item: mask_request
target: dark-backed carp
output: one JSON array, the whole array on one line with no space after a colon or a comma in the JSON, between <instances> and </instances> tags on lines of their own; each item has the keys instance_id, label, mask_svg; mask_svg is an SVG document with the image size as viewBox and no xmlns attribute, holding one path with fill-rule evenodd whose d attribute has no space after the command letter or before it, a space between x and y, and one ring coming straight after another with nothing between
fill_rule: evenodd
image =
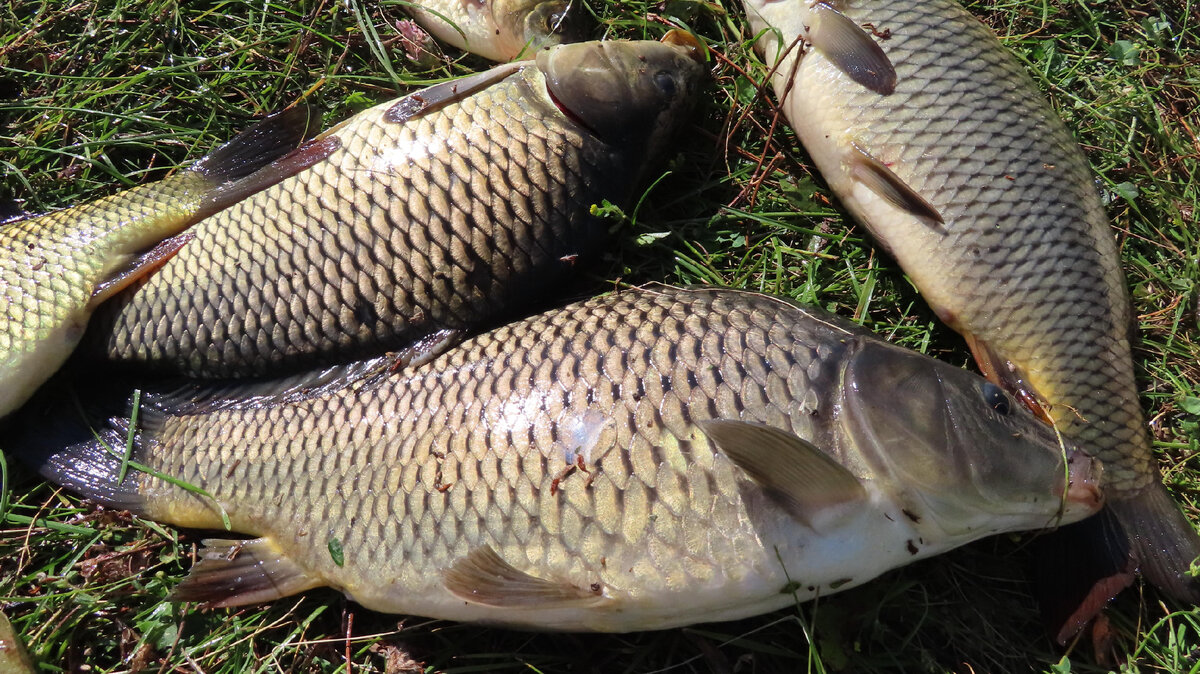
<instances>
[{"instance_id":1,"label":"dark-backed carp","mask_svg":"<svg viewBox=\"0 0 1200 674\"><path fill-rule=\"evenodd\" d=\"M98 316L91 346L114 360L161 371L208 377L267 376L396 350L396 363L424 359L482 322L543 297L576 262L587 260L607 235L607 224L591 210L606 200L625 204L643 172L686 118L705 76L697 45L611 41L564 45L539 52L536 60L504 66L463 79L438 85L364 111L314 139L308 151L326 147L328 153L312 166L192 228L193 240L142 285L118 298Z\"/></svg>"},{"instance_id":2,"label":"dark-backed carp","mask_svg":"<svg viewBox=\"0 0 1200 674\"><path fill-rule=\"evenodd\" d=\"M1058 440L1052 429L996 386L980 376L879 340L846 321L772 297L743 291L666 288L623 292L554 310L468 340L426 363L278 404L256 391L251 403L236 389L146 393L126 478L120 482L124 453L105 448L88 429L66 440L62 423L49 424L29 413L27 443L54 445L39 454L42 475L99 502L185 527L220 528L226 516L232 530L256 536L253 540L211 540L175 597L230 606L273 599L317 586L332 585L370 609L541 629L632 631L743 617L861 584L883 572L997 532L1042 528L1083 518L1100 508L1100 464ZM96 420L110 446L124 448L128 422Z\"/></svg>"},{"instance_id":3,"label":"dark-backed carp","mask_svg":"<svg viewBox=\"0 0 1200 674\"><path fill-rule=\"evenodd\" d=\"M758 47L771 63L782 56L772 81L783 109L825 179L844 204L896 258L944 322L965 336L983 372L1052 421L1064 436L1103 461L1110 519L1089 524L1115 574L1132 558L1151 581L1171 595L1194 603L1200 600L1200 584L1187 574L1189 563L1200 554L1200 539L1162 486L1139 401L1130 348L1131 307L1116 248L1087 160L1021 65L985 26L951 0L904 1L862 0L824 2L744 0L752 27L762 32ZM1102 605L1116 586L1108 585L1091 598ZM1076 574L1087 574L1091 561L1070 564Z\"/></svg>"}]
</instances>

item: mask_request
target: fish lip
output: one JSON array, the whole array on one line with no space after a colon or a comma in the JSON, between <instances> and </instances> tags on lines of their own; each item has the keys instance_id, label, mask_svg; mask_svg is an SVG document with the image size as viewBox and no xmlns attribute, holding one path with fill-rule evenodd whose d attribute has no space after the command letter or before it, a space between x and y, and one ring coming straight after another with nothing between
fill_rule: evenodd
<instances>
[{"instance_id":1,"label":"fish lip","mask_svg":"<svg viewBox=\"0 0 1200 674\"><path fill-rule=\"evenodd\" d=\"M1096 459L1079 450L1069 450L1066 457L1068 475L1064 491L1062 482L1057 485L1055 495L1062 499L1064 503L1082 506L1092 512L1098 511L1104 504L1106 498L1101 486L1104 469L1103 464Z\"/></svg>"}]
</instances>

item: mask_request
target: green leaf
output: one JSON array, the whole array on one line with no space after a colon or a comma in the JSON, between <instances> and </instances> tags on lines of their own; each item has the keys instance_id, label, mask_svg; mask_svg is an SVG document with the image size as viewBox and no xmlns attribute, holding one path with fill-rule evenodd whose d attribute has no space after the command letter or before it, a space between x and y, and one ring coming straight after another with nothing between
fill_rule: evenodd
<instances>
[{"instance_id":1,"label":"green leaf","mask_svg":"<svg viewBox=\"0 0 1200 674\"><path fill-rule=\"evenodd\" d=\"M344 566L344 551L341 543L336 537L331 537L328 541L327 546L333 562L339 567Z\"/></svg>"},{"instance_id":2,"label":"green leaf","mask_svg":"<svg viewBox=\"0 0 1200 674\"><path fill-rule=\"evenodd\" d=\"M1141 47L1135 43L1125 40L1118 40L1108 47L1109 56L1122 65L1129 66L1136 66L1140 64L1140 57Z\"/></svg>"},{"instance_id":3,"label":"green leaf","mask_svg":"<svg viewBox=\"0 0 1200 674\"><path fill-rule=\"evenodd\" d=\"M1179 403L1180 407L1185 411L1191 414L1200 415L1200 398L1189 396L1184 396Z\"/></svg>"}]
</instances>

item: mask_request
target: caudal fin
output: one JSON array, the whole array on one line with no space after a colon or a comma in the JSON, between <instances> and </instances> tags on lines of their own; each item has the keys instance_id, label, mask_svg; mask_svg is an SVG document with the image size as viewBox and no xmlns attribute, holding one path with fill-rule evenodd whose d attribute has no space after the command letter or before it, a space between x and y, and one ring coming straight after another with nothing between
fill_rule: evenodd
<instances>
[{"instance_id":1,"label":"caudal fin","mask_svg":"<svg viewBox=\"0 0 1200 674\"><path fill-rule=\"evenodd\" d=\"M1131 499L1111 499L1100 515L1039 538L1035 543L1036 564L1035 581L1044 614L1058 642L1064 644L1091 621L1111 599L1133 582L1135 568L1154 586L1172 599L1192 605L1200 605L1200 580L1187 575L1191 564L1200 554L1200 538L1160 482L1156 481Z\"/></svg>"},{"instance_id":2,"label":"caudal fin","mask_svg":"<svg viewBox=\"0 0 1200 674\"><path fill-rule=\"evenodd\" d=\"M1161 483L1156 481L1130 499L1110 501L1110 507L1128 537L1142 574L1150 583L1173 599L1193 605L1200 605L1200 580L1187 574L1191 566L1200 555L1200 537Z\"/></svg>"},{"instance_id":3,"label":"caudal fin","mask_svg":"<svg viewBox=\"0 0 1200 674\"><path fill-rule=\"evenodd\" d=\"M112 409L84 409L75 403L74 397L58 382L44 388L22 411L5 437L5 447L50 482L108 506L140 513L144 502L137 490L136 471L129 469L128 460L136 460L139 453L136 435L131 451L127 452L128 432L128 415L122 423L120 405ZM116 415L114 419L107 418L110 413Z\"/></svg>"}]
</instances>

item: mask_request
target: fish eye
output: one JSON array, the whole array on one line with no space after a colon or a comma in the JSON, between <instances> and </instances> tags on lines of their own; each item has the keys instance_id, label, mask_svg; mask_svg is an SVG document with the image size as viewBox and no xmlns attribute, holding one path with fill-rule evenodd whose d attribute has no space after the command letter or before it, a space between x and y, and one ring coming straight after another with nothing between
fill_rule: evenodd
<instances>
[{"instance_id":1,"label":"fish eye","mask_svg":"<svg viewBox=\"0 0 1200 674\"><path fill-rule=\"evenodd\" d=\"M1011 414L1011 405L1007 395L997 386L989 382L985 382L981 387L981 392L984 398L985 403L1000 415L1005 416Z\"/></svg>"},{"instance_id":2,"label":"fish eye","mask_svg":"<svg viewBox=\"0 0 1200 674\"><path fill-rule=\"evenodd\" d=\"M676 93L676 83L674 78L670 72L666 71L659 71L654 76L654 81L659 90L668 98L673 97Z\"/></svg>"}]
</instances>

